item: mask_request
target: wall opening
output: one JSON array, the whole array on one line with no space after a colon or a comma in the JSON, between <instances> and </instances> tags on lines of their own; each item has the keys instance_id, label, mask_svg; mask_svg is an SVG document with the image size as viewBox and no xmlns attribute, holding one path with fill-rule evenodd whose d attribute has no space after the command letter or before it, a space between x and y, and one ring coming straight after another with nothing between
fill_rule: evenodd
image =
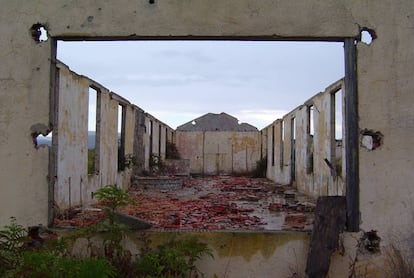
<instances>
[{"instance_id":1,"label":"wall opening","mask_svg":"<svg viewBox=\"0 0 414 278\"><path fill-rule=\"evenodd\" d=\"M369 28L362 28L360 35L360 41L365 44L368 45L369 45L377 38L376 34L374 30Z\"/></svg>"},{"instance_id":2,"label":"wall opening","mask_svg":"<svg viewBox=\"0 0 414 278\"><path fill-rule=\"evenodd\" d=\"M93 174L99 171L97 163L99 155L96 150L97 141L99 140L99 136L97 134L97 116L98 108L97 110L98 98L98 94L99 94L98 90L92 87L89 87L88 110L88 165L87 163L88 170L88 174Z\"/></svg>"},{"instance_id":3,"label":"wall opening","mask_svg":"<svg viewBox=\"0 0 414 278\"><path fill-rule=\"evenodd\" d=\"M118 171L123 171L125 168L126 163L125 158L125 130L126 110L126 106L122 104L118 104L118 119L117 132L116 137L117 135L118 149Z\"/></svg>"},{"instance_id":4,"label":"wall opening","mask_svg":"<svg viewBox=\"0 0 414 278\"><path fill-rule=\"evenodd\" d=\"M291 119L291 142L290 144L291 148L290 152L291 152L290 162L291 170L290 176L291 178L291 182L294 182L296 179L296 119L297 118L293 117Z\"/></svg>"},{"instance_id":5,"label":"wall opening","mask_svg":"<svg viewBox=\"0 0 414 278\"><path fill-rule=\"evenodd\" d=\"M279 157L280 165L279 163L280 168L283 168L284 166L284 151L285 133L285 123L283 119L280 124L280 149L279 153L280 159Z\"/></svg>"},{"instance_id":6,"label":"wall opening","mask_svg":"<svg viewBox=\"0 0 414 278\"><path fill-rule=\"evenodd\" d=\"M32 134L33 143L36 149L43 146L46 147L51 147L52 143L53 132L49 132L47 135L39 134L41 133L37 134L36 133Z\"/></svg>"},{"instance_id":7,"label":"wall opening","mask_svg":"<svg viewBox=\"0 0 414 278\"><path fill-rule=\"evenodd\" d=\"M162 157L162 127L160 123L158 130L158 155L161 160Z\"/></svg>"},{"instance_id":8,"label":"wall opening","mask_svg":"<svg viewBox=\"0 0 414 278\"><path fill-rule=\"evenodd\" d=\"M272 127L271 140L271 163L273 167L275 164L275 127L273 123Z\"/></svg>"},{"instance_id":9,"label":"wall opening","mask_svg":"<svg viewBox=\"0 0 414 278\"><path fill-rule=\"evenodd\" d=\"M151 164L153 153L154 155L153 144L153 130L154 132L153 122L151 119L149 122L149 129L148 127L149 133L149 160Z\"/></svg>"},{"instance_id":10,"label":"wall opening","mask_svg":"<svg viewBox=\"0 0 414 278\"><path fill-rule=\"evenodd\" d=\"M314 135L315 131L314 128L314 109L315 111L314 105L308 105L307 108L307 127L306 125L307 133L307 157L306 170L307 174L312 174L314 170Z\"/></svg>"},{"instance_id":11,"label":"wall opening","mask_svg":"<svg viewBox=\"0 0 414 278\"><path fill-rule=\"evenodd\" d=\"M331 153L330 162L331 166L332 174L335 177L339 176L340 177L342 176L343 160L343 116L343 90L339 89L331 94Z\"/></svg>"},{"instance_id":12,"label":"wall opening","mask_svg":"<svg viewBox=\"0 0 414 278\"><path fill-rule=\"evenodd\" d=\"M33 40L38 43L47 41L48 39L48 34L47 30L46 25L40 23L36 23L35 25L34 23L30 29Z\"/></svg>"},{"instance_id":13,"label":"wall opening","mask_svg":"<svg viewBox=\"0 0 414 278\"><path fill-rule=\"evenodd\" d=\"M272 165L275 165L275 152L277 156L279 150L280 161L279 165L282 169L285 163L289 163L289 157L286 152L286 158L284 159L284 147L288 148L285 151L288 152L290 147L291 151L290 164L294 166L290 168L291 172L290 174L293 181L296 178L295 173L295 159L296 133L296 118L292 118L291 120L286 122L288 130L285 130L285 121L278 122L280 125L280 148L278 150L276 147L275 141L279 141L278 135L279 130L275 130L275 126L272 124L272 135L271 139L272 149L272 158L271 156ZM155 86L161 87L165 89L162 85L171 81L176 84L181 83L190 84L194 83L192 88L200 88L204 86L194 85L196 80L203 80L207 77L202 74L196 74L185 76L177 76L172 69L169 69L169 74L162 76L162 74L158 75L154 73L146 74L138 70L139 73L131 74L128 77L128 82L137 84L146 83L142 90L144 93L151 84ZM162 151L161 146L161 137L157 137L154 133L153 121L149 120L149 128L147 130L149 134L149 148L150 156L158 151L160 156ZM192 59L197 60L202 60L205 64L210 60L197 52L193 52L194 56L182 58L182 53L175 51L165 51L161 53L166 57L181 57L180 59L188 60ZM225 92L230 86L226 84L220 94L224 99L223 103L231 103L233 107L237 107L240 102L242 103L253 104L253 102L249 101L247 97L241 96L240 100L234 101L236 100L226 96ZM308 137L313 139L314 131L314 108L312 104L309 108L309 128ZM118 133L120 133L118 143L119 141L119 146L122 146L122 137L124 141L126 139L122 134L122 130L125 130L125 119L119 123L120 108L122 111L122 105L119 105L118 110ZM210 99L216 99L216 105L220 105L217 101L218 98L203 91L197 95L204 102ZM122 93L125 91L120 89L121 87L112 86L110 82L108 83L100 78L96 77L92 74L91 77L96 78L97 81L102 82L107 86L117 92ZM318 90L308 89L309 95L313 95L326 85L337 79L341 75L334 78L329 78L329 81L323 83L324 85L318 87ZM272 121L283 115L291 108L288 108L280 113L274 113L274 110L265 112L271 114L271 119ZM118 158L122 158L125 154L124 148L120 148L118 152ZM127 99L136 104L141 106L141 102L139 99L135 101L128 96L126 96ZM139 95L143 99L147 98L147 95L152 95L150 89L147 93ZM258 78L257 76L243 75L244 79L250 79ZM300 97L298 102L290 107L294 107L299 103L300 103L307 98ZM307 140L309 148L313 154L313 144L309 144L312 140ZM174 106L173 103L179 103L179 99L177 102L168 102L169 106ZM159 135L163 133L160 125L158 132ZM228 76L223 76L222 80L229 80ZM170 92L167 93L176 97L178 95ZM84 74L89 75L87 72L76 70ZM231 80L230 85L238 82ZM119 130L119 126L124 126L124 129ZM160 101L153 101L154 105ZM148 107L148 111L151 111L152 107ZM158 143L158 150L154 144ZM313 166L309 167L313 173ZM192 118L196 115L190 113ZM119 77L115 76L111 77L115 79ZM196 125L195 120L191 124ZM254 95L253 90L249 93ZM287 136L285 139L285 133L288 132ZM87 61L89 65L92 61ZM122 83L119 79L117 83ZM261 97L256 96L256 100ZM120 170L121 166L118 166L118 170ZM276 128L279 128L279 127L276 123ZM155 133L157 133L157 129L155 129ZM217 75L212 76L217 78ZM272 100L267 102L272 103ZM196 108L198 108L204 105L201 105ZM169 139L165 138L166 142ZM313 157L311 161L313 164ZM317 65L316 61L314 65ZM265 110L268 107L264 107ZM288 129L290 124L290 130ZM285 144L291 144L288 146ZM254 112L250 114L255 114ZM125 147L125 142L123 144ZM210 87L210 91L212 91Z\"/></svg>"}]
</instances>

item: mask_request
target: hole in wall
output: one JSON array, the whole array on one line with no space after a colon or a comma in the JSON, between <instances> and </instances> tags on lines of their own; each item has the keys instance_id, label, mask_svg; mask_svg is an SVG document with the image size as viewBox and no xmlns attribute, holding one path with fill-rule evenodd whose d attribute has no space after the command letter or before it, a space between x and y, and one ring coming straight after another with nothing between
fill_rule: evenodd
<instances>
[{"instance_id":1,"label":"hole in wall","mask_svg":"<svg viewBox=\"0 0 414 278\"><path fill-rule=\"evenodd\" d=\"M37 43L44 42L48 40L48 34L46 26L42 24L38 23L37 23L33 25L32 26L30 30L31 30L32 37Z\"/></svg>"},{"instance_id":2,"label":"hole in wall","mask_svg":"<svg viewBox=\"0 0 414 278\"><path fill-rule=\"evenodd\" d=\"M360 242L360 251L363 253L369 253L373 254L381 252L380 251L380 246L381 238L378 236L377 231L373 230L366 232L362 235Z\"/></svg>"},{"instance_id":3,"label":"hole in wall","mask_svg":"<svg viewBox=\"0 0 414 278\"><path fill-rule=\"evenodd\" d=\"M362 147L370 151L372 151L379 148L383 143L383 134L380 132L366 129L361 131L361 137L360 141Z\"/></svg>"},{"instance_id":4,"label":"hole in wall","mask_svg":"<svg viewBox=\"0 0 414 278\"><path fill-rule=\"evenodd\" d=\"M51 147L52 145L52 132L50 132L46 135L44 135L40 133L32 133L32 137L35 148L38 148L43 146L47 147Z\"/></svg>"},{"instance_id":5,"label":"hole in wall","mask_svg":"<svg viewBox=\"0 0 414 278\"><path fill-rule=\"evenodd\" d=\"M371 29L367 28L362 28L360 35L360 41L365 44L368 45L370 45L377 37L375 31Z\"/></svg>"},{"instance_id":6,"label":"hole in wall","mask_svg":"<svg viewBox=\"0 0 414 278\"><path fill-rule=\"evenodd\" d=\"M31 132L30 132L34 146L37 148L41 145L45 145L50 146L52 145L52 129L51 127L41 123L37 123L37 124L32 125L30 129Z\"/></svg>"}]
</instances>

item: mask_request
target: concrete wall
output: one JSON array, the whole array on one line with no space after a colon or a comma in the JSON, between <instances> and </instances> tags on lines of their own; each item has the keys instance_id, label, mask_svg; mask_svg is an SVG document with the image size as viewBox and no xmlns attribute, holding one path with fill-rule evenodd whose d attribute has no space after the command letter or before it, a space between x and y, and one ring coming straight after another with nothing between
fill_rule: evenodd
<instances>
[{"instance_id":1,"label":"concrete wall","mask_svg":"<svg viewBox=\"0 0 414 278\"><path fill-rule=\"evenodd\" d=\"M207 255L203 256L196 261L197 270L203 274L203 277L223 277L234 278L269 277L297 277L297 275L304 272L306 259L306 254L309 243L309 234L300 232L281 232L275 233L247 232L226 232L222 231L218 233L194 232L149 232L145 233L145 241L147 245L143 244L142 234L132 233L128 233L123 239L122 243L125 248L130 251L133 257L139 257L142 248L149 248L154 249L158 246L172 240L178 240L196 237L199 241L207 244L211 251L213 258ZM77 239L72 248L72 253L76 256L81 256L87 254L103 252L98 248L102 248L102 234L89 239L83 238Z\"/></svg>"},{"instance_id":2,"label":"concrete wall","mask_svg":"<svg viewBox=\"0 0 414 278\"><path fill-rule=\"evenodd\" d=\"M169 0L155 2L126 0L120 1L107 0L101 3L80 1L46 1L0 0L0 46L2 63L0 69L0 173L1 183L0 208L0 224L7 224L10 216L15 216L22 225L30 225L48 222L48 205L53 201L49 194L56 173L49 169L49 150L45 148L36 148L33 143L32 135L47 134L56 123L54 110L57 105L53 102L55 43L56 38L93 39L176 38L190 38L203 37L286 39L303 38L307 40L357 38L364 27L371 29L375 32L375 40L369 45L360 42L356 43L357 88L358 92L358 122L360 131L379 134L379 146L374 149L361 146L356 153L358 157L360 228L366 231L377 230L385 246L393 237L409 249L413 236L414 187L409 183L414 179L412 137L414 130L413 87L414 57L412 36L414 7L411 0L380 0L373 2L353 0L323 0L315 2L306 0L265 0L261 1L239 0L218 1L188 0L177 1ZM43 24L48 31L49 40L40 43L33 39L31 28L36 23Z\"/></svg>"},{"instance_id":3,"label":"concrete wall","mask_svg":"<svg viewBox=\"0 0 414 278\"><path fill-rule=\"evenodd\" d=\"M216 131L208 131L204 132L198 131L191 132L187 131L176 131L176 142L177 148L182 158L190 160L190 172L196 174L212 174L247 173L251 171L256 167L256 163L260 158L260 142L261 138L259 132L238 132Z\"/></svg>"},{"instance_id":4,"label":"concrete wall","mask_svg":"<svg viewBox=\"0 0 414 278\"><path fill-rule=\"evenodd\" d=\"M164 123L160 121L150 114L144 112L144 119L145 131L143 135L144 155L144 163L143 171L150 171L150 164L151 156L159 156L162 160L166 160L166 144L167 140L173 143L174 139L174 130L170 127Z\"/></svg>"},{"instance_id":5,"label":"concrete wall","mask_svg":"<svg viewBox=\"0 0 414 278\"><path fill-rule=\"evenodd\" d=\"M89 82L87 79L72 73L66 66L59 64L58 85L58 123L54 135L58 145L56 166L57 170L57 175L54 192L55 192L55 202L58 208L64 209L73 206L77 206L82 204L82 188L87 180L88 146L88 116Z\"/></svg>"},{"instance_id":6,"label":"concrete wall","mask_svg":"<svg viewBox=\"0 0 414 278\"><path fill-rule=\"evenodd\" d=\"M56 99L58 104L57 109L57 125L54 129L54 137L57 156L56 165L57 172L54 190L55 195L54 205L60 210L75 206L87 205L97 201L93 197L93 192L108 184L116 184L125 190L129 187L132 169L136 157L142 160L142 153L134 153L134 144L141 144L147 159L142 170L149 170L149 135L145 132L135 136L135 126L141 124L140 114L136 112L139 108L96 82L84 76L79 75L73 72L64 63L58 63ZM96 119L97 123L95 145L95 170L88 173L88 112L89 91L90 87L97 91ZM144 122L153 121L153 148L152 153L158 155L161 149L161 159L165 159L166 138L167 134L172 138L172 129L149 114L144 113ZM124 136L123 143L125 167L123 170L118 164L118 158L121 154L118 149L122 136ZM122 121L124 121L123 127L118 127L121 110L123 112Z\"/></svg>"},{"instance_id":7,"label":"concrete wall","mask_svg":"<svg viewBox=\"0 0 414 278\"><path fill-rule=\"evenodd\" d=\"M129 183L129 174L130 170L127 166L124 170L118 169L118 107L121 102L125 109L125 140L124 149L126 158L133 157L133 133L135 125L135 109L118 96L96 82L73 72L64 64L58 63L57 89L56 94L58 101L57 115L58 123L55 127L55 134L57 158L56 163L57 174L54 191L55 195L55 205L60 209L89 204L97 200L92 200L93 192L106 184L116 184L126 189ZM95 147L95 171L88 174L88 113L89 91L90 86L94 88L98 95L96 119L98 128L96 132Z\"/></svg>"},{"instance_id":8,"label":"concrete wall","mask_svg":"<svg viewBox=\"0 0 414 278\"><path fill-rule=\"evenodd\" d=\"M304 104L295 109L265 128L263 132L271 135L267 137L267 150L268 162L267 177L279 183L286 184L292 183L302 192L314 197L334 195L345 195L345 156L342 141L338 143L335 139L335 93L340 94L342 99L345 93L343 80L342 79L327 87L324 91L307 100ZM343 114L345 110L337 111ZM345 135L344 130L341 135Z\"/></svg>"}]
</instances>

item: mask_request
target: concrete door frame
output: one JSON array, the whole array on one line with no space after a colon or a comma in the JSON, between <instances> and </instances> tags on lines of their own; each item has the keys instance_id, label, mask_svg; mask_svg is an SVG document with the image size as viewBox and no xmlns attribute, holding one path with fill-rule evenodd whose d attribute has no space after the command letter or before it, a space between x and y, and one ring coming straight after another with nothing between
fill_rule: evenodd
<instances>
[{"instance_id":1,"label":"concrete door frame","mask_svg":"<svg viewBox=\"0 0 414 278\"><path fill-rule=\"evenodd\" d=\"M344 42L345 80L345 143L345 147L346 173L345 182L347 206L347 231L352 232L359 231L360 214L359 207L359 159L358 155L359 149L358 103L357 80L357 70L356 41L360 38L343 38L339 37L321 38L279 38L254 36L242 37L200 37L196 36L186 37L159 37L54 37L50 37L52 47L51 60L50 95L50 120L56 128L58 110L56 106L58 102L56 64L57 40L68 41L112 41L116 40L120 41L137 40L199 40L260 41L307 41ZM52 150L49 163L49 177L56 177L57 171L56 167L57 155L57 143L54 139L52 143ZM52 225L54 215L53 211L54 203L54 179L50 179L49 183L48 222Z\"/></svg>"}]
</instances>

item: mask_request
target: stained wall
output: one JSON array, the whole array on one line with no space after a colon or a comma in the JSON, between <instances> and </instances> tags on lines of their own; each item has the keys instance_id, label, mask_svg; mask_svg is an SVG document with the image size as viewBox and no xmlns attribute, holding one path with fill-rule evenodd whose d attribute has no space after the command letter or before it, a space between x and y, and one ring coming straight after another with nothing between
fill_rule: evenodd
<instances>
[{"instance_id":1,"label":"stained wall","mask_svg":"<svg viewBox=\"0 0 414 278\"><path fill-rule=\"evenodd\" d=\"M368 131L379 134L381 139L378 147L374 149L361 146L357 149L358 164L360 227L364 231L377 230L386 245L395 237L405 246L412 242L414 190L410 183L414 178L413 163L414 151L411 138L414 131L413 87L414 55L413 49L414 39L412 35L414 7L411 0L346 1L268 0L259 1L241 0L218 1L188 0L176 1L170 0L149 2L128 0L95 2L75 1L17 1L0 0L0 57L2 61L0 68L0 147L1 166L0 224L7 224L10 216L15 216L22 225L30 225L48 222L48 206L53 201L49 193L55 182L55 172L49 168L49 148L35 148L32 134L48 134L56 125L54 110L56 106L53 98L55 59L55 39L105 39L190 38L276 39L339 40L355 37L358 99L358 127L361 132ZM33 39L31 28L36 23L43 24L48 31L49 41L39 43ZM375 36L374 42L368 45L358 41L362 28L372 29Z\"/></svg>"},{"instance_id":2,"label":"stained wall","mask_svg":"<svg viewBox=\"0 0 414 278\"><path fill-rule=\"evenodd\" d=\"M268 134L267 139L267 177L281 184L293 184L299 191L316 198L320 196L341 196L345 194L345 158L343 140L336 140L335 135L336 129L340 128L342 137L345 135L342 122L335 124L335 113L340 113L343 117L338 117L344 121L344 109L335 110L335 93L340 94L340 99L344 98L345 92L344 83L342 79L328 86L324 91L317 94L298 107L266 127L262 133Z\"/></svg>"},{"instance_id":3,"label":"stained wall","mask_svg":"<svg viewBox=\"0 0 414 278\"><path fill-rule=\"evenodd\" d=\"M194 174L204 174L211 175L216 174L249 173L256 167L256 163L260 158L260 133L255 131L243 132L217 131L175 131L177 148L182 158L190 160L190 172Z\"/></svg>"},{"instance_id":4,"label":"stained wall","mask_svg":"<svg viewBox=\"0 0 414 278\"><path fill-rule=\"evenodd\" d=\"M143 152L147 154L144 167L138 171L149 170L149 156L150 150L149 135L145 131L136 138L135 127L141 125L143 121L148 123L152 120L154 131L152 135L152 153L157 154L161 151L162 159L165 159L165 153L167 134L172 137L172 129L149 114L144 113L144 120L140 117L139 108L120 96L95 81L71 71L69 67L59 61L57 65L57 76L56 80L57 88L55 92L58 104L57 109L57 124L54 129L54 139L57 157L56 164L57 173L54 188L54 203L57 213L72 207L89 205L97 201L93 196L94 192L105 185L114 184L126 190L129 186L132 172L136 162L136 158L141 156L140 151L134 152L134 144L142 144ZM93 149L95 154L93 170L88 169L88 141L88 125L89 109L95 110L89 103L89 88L95 89L97 95L96 112L96 122L95 145ZM123 147L123 153L119 152ZM119 161L124 161L121 165Z\"/></svg>"}]
</instances>

